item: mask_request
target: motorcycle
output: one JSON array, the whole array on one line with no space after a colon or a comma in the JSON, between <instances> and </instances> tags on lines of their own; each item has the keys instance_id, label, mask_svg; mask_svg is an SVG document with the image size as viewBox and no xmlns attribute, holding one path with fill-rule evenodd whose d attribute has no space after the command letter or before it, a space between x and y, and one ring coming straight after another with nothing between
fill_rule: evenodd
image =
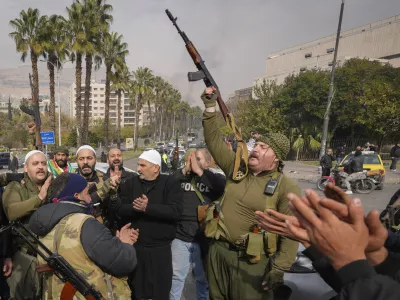
<instances>
[{"instance_id":1,"label":"motorcycle","mask_svg":"<svg viewBox=\"0 0 400 300\"><path fill-rule=\"evenodd\" d=\"M351 189L355 192L361 194L368 194L372 192L372 191L376 189L376 185L379 184L380 175L379 170L377 175L375 171L368 171L364 170L364 178L350 181ZM324 191L327 184L332 183L342 188L343 189L347 189L345 182L346 176L343 176L345 170L339 170L338 166L336 166L332 171L330 176L324 176L320 178L317 182L317 188L322 191Z\"/></svg>"}]
</instances>

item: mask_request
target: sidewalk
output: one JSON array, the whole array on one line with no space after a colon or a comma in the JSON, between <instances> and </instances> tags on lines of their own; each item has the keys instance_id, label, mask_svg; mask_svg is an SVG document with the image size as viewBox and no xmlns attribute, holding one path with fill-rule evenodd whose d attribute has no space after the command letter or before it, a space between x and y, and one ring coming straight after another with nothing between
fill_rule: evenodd
<instances>
[{"instance_id":1,"label":"sidewalk","mask_svg":"<svg viewBox=\"0 0 400 300\"><path fill-rule=\"evenodd\" d=\"M284 174L291 178L295 179L308 181L312 182L316 182L322 176L318 172L318 166L313 166L304 164L301 162L289 161L285 161ZM400 184L400 172L392 172L387 170L385 177L385 184Z\"/></svg>"}]
</instances>

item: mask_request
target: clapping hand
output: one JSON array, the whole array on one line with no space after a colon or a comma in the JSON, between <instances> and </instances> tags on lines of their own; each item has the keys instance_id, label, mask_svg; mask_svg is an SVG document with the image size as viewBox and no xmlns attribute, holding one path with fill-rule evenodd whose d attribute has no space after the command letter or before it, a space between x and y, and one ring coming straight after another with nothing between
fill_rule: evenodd
<instances>
[{"instance_id":1,"label":"clapping hand","mask_svg":"<svg viewBox=\"0 0 400 300\"><path fill-rule=\"evenodd\" d=\"M148 201L148 200L147 196L143 194L142 197L136 198L133 202L133 208L136 210L140 211L145 212L147 207Z\"/></svg>"},{"instance_id":2,"label":"clapping hand","mask_svg":"<svg viewBox=\"0 0 400 300\"><path fill-rule=\"evenodd\" d=\"M131 223L129 223L127 224L121 228L121 230L116 232L116 237L117 237L123 242L132 245L137 241L139 234L139 229L136 230L131 228L130 229Z\"/></svg>"}]
</instances>

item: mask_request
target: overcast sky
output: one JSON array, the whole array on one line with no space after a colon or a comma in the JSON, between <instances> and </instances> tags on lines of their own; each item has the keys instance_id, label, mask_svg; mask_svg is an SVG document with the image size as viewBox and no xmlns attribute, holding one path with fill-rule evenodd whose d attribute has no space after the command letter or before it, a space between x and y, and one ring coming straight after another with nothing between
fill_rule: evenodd
<instances>
[{"instance_id":1,"label":"overcast sky","mask_svg":"<svg viewBox=\"0 0 400 300\"><path fill-rule=\"evenodd\" d=\"M254 78L264 75L267 55L272 52L332 34L336 32L341 0L166 0L108 0L114 6L112 30L123 34L125 40L129 45L130 54L127 59L129 68L133 70L140 66L147 66L156 74L164 77L181 90L186 100L193 102L205 86L201 83L188 83L186 75L194 66L184 47L183 42L164 12L167 7L178 19L178 23L197 47L222 91L225 99L236 89L251 86ZM15 53L15 43L7 36L11 29L8 21L18 16L20 10L32 7L38 8L42 14L65 14L65 7L71 4L73 0L0 0L1 5L0 16L0 48L2 52L0 58L0 69L21 66L20 55ZM352 28L385 18L400 14L400 0L347 0L344 8L343 30Z\"/></svg>"}]
</instances>

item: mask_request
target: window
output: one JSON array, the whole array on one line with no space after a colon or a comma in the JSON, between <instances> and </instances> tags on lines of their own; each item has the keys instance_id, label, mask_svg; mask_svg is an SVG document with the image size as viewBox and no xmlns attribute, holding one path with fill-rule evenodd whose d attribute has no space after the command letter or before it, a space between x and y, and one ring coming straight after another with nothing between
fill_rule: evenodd
<instances>
[{"instance_id":1,"label":"window","mask_svg":"<svg viewBox=\"0 0 400 300\"><path fill-rule=\"evenodd\" d=\"M97 97L98 95L99 94L94 94L94 97Z\"/></svg>"},{"instance_id":2,"label":"window","mask_svg":"<svg viewBox=\"0 0 400 300\"><path fill-rule=\"evenodd\" d=\"M100 103L104 103L104 101L100 101Z\"/></svg>"},{"instance_id":3,"label":"window","mask_svg":"<svg viewBox=\"0 0 400 300\"><path fill-rule=\"evenodd\" d=\"M100 97L104 97L104 94L101 94Z\"/></svg>"},{"instance_id":4,"label":"window","mask_svg":"<svg viewBox=\"0 0 400 300\"><path fill-rule=\"evenodd\" d=\"M103 89L105 88L100 88L101 91L105 90Z\"/></svg>"},{"instance_id":5,"label":"window","mask_svg":"<svg viewBox=\"0 0 400 300\"><path fill-rule=\"evenodd\" d=\"M97 90L97 88L94 88L94 90Z\"/></svg>"},{"instance_id":6,"label":"window","mask_svg":"<svg viewBox=\"0 0 400 300\"><path fill-rule=\"evenodd\" d=\"M100 116L104 116L104 113L100 113Z\"/></svg>"},{"instance_id":7,"label":"window","mask_svg":"<svg viewBox=\"0 0 400 300\"><path fill-rule=\"evenodd\" d=\"M103 107L98 108L101 110L102 110L106 109Z\"/></svg>"},{"instance_id":8,"label":"window","mask_svg":"<svg viewBox=\"0 0 400 300\"><path fill-rule=\"evenodd\" d=\"M98 107L94 107L94 110L98 110Z\"/></svg>"},{"instance_id":9,"label":"window","mask_svg":"<svg viewBox=\"0 0 400 300\"><path fill-rule=\"evenodd\" d=\"M94 101L95 104L99 103L97 102L99 101Z\"/></svg>"}]
</instances>

